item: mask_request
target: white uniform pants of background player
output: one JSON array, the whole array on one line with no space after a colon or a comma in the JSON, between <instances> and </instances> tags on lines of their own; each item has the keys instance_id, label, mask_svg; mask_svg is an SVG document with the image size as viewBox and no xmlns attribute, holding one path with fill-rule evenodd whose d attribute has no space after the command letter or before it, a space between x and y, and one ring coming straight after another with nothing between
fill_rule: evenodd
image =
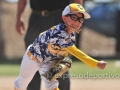
<instances>
[{"instance_id":1,"label":"white uniform pants of background player","mask_svg":"<svg viewBox=\"0 0 120 90\"><path fill-rule=\"evenodd\" d=\"M36 72L36 71L40 70L39 71L40 74L44 74L50 67L49 65L46 65L36 61L32 60L27 54L29 47L28 48L25 53L22 60L20 71L19 76L15 79L14 84L15 88L19 90L26 90L26 89L28 85L32 79L34 75ZM46 88L46 90L54 90L57 86L58 88L58 81L56 80L52 81L54 82L49 82L47 79L42 76L41 77L42 79Z\"/></svg>"}]
</instances>

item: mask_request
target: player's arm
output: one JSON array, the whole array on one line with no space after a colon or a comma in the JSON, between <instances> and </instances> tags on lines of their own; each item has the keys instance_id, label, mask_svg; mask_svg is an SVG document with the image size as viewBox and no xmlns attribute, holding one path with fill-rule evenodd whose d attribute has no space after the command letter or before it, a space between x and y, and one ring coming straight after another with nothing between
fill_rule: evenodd
<instances>
[{"instance_id":1,"label":"player's arm","mask_svg":"<svg viewBox=\"0 0 120 90\"><path fill-rule=\"evenodd\" d=\"M17 10L16 23L16 30L19 34L23 34L24 29L25 31L24 23L22 19L22 14L28 1L29 0L18 0ZM22 29L22 30L21 31L21 29Z\"/></svg>"},{"instance_id":2,"label":"player's arm","mask_svg":"<svg viewBox=\"0 0 120 90\"><path fill-rule=\"evenodd\" d=\"M100 61L98 61L92 58L84 53L78 49L73 45L74 46L70 46L66 48L67 51L74 56L85 63L86 64L91 67L96 67L96 66L101 69L104 69L105 65L106 67L106 62L102 61L104 62Z\"/></svg>"}]
</instances>

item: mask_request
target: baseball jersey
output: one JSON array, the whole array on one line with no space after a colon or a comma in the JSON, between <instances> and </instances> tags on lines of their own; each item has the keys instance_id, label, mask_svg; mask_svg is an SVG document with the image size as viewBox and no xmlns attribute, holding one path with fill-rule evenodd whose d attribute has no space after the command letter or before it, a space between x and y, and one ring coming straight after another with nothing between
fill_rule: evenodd
<instances>
[{"instance_id":1,"label":"baseball jersey","mask_svg":"<svg viewBox=\"0 0 120 90\"><path fill-rule=\"evenodd\" d=\"M43 62L44 63L51 64L61 59L66 55L68 54L67 50L63 49L70 46L72 46L75 42L75 34L73 31L69 36L68 33L66 31L66 27L64 23L59 23L58 25L54 26L51 28L45 31L38 36L33 43L29 50L30 50L30 51L33 55L35 57L39 60Z\"/></svg>"},{"instance_id":2,"label":"baseball jersey","mask_svg":"<svg viewBox=\"0 0 120 90\"><path fill-rule=\"evenodd\" d=\"M61 24L56 25L42 33L36 38L29 50L30 50L30 51L33 55L35 57L43 63L45 64L54 65L56 62L64 57L69 53L76 57L77 58L82 61L86 64L91 67L96 67L98 62L98 61L90 57L84 53L74 46L75 40L75 35L74 30L69 36L66 30L66 27L64 23L59 23Z\"/></svg>"}]
</instances>

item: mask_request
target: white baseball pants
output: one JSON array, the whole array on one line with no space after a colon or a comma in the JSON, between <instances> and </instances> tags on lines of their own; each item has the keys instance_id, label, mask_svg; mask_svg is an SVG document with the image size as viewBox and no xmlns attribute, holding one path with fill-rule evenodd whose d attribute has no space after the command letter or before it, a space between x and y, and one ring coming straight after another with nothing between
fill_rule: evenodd
<instances>
[{"instance_id":1,"label":"white baseball pants","mask_svg":"<svg viewBox=\"0 0 120 90\"><path fill-rule=\"evenodd\" d=\"M31 59L32 58L27 55L27 54L29 47L28 48L25 53L23 57L20 70L19 75L15 80L14 83L15 88L18 90L26 90L26 89L28 85L32 79L34 75L36 72L37 71L39 70L40 75L44 74L50 67L49 65L44 64L40 62L37 62ZM58 88L58 82L59 81L55 80L52 82L48 81L47 79L42 76L41 77L41 78L43 81L46 88L46 90L54 90L57 86Z\"/></svg>"}]
</instances>

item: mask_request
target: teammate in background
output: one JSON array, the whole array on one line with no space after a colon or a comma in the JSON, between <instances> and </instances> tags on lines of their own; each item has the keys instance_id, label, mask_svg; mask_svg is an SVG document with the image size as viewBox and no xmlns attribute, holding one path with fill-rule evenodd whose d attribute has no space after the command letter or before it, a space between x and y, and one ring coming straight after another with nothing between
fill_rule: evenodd
<instances>
[{"instance_id":1,"label":"teammate in background","mask_svg":"<svg viewBox=\"0 0 120 90\"><path fill-rule=\"evenodd\" d=\"M62 22L55 26L54 26L40 34L34 41L33 44L29 45L23 57L22 64L21 62L21 67L19 75L16 79L14 83L15 87L15 90L23 90L27 88L27 86L32 79L35 73L39 70L39 72L46 88L46 90L61 90L58 88L59 82L55 79L59 77L68 70L71 66L72 60L68 57L68 53L69 53L73 55L80 60L89 66L95 68L93 67L97 67L101 69L104 69L106 65L106 62L102 61L99 61L92 58L87 55L74 46L75 40L75 32L78 33L80 32L80 29L84 20L90 18L90 16L84 9L80 4L79 4L74 3L70 4L63 10L62 15Z\"/></svg>"},{"instance_id":2,"label":"teammate in background","mask_svg":"<svg viewBox=\"0 0 120 90\"><path fill-rule=\"evenodd\" d=\"M27 48L34 40L39 34L40 33L46 30L54 25L56 25L61 21L61 17L62 11L69 3L73 2L77 3L82 4L83 0L51 0L53 1L49 0L30 0L30 6L32 10L32 12L29 19L29 23L27 31L25 37L25 42L26 50ZM16 31L20 34L24 34L25 30L24 19L22 17L23 12L28 1L29 0L18 0L17 18L16 21ZM29 84L27 90L40 90L41 80L38 70L35 75L34 76L34 77ZM70 90L70 79L68 78L62 79L64 78L62 78L57 79L59 80L59 88L62 90ZM69 74L68 70L66 73L67 74Z\"/></svg>"}]
</instances>

